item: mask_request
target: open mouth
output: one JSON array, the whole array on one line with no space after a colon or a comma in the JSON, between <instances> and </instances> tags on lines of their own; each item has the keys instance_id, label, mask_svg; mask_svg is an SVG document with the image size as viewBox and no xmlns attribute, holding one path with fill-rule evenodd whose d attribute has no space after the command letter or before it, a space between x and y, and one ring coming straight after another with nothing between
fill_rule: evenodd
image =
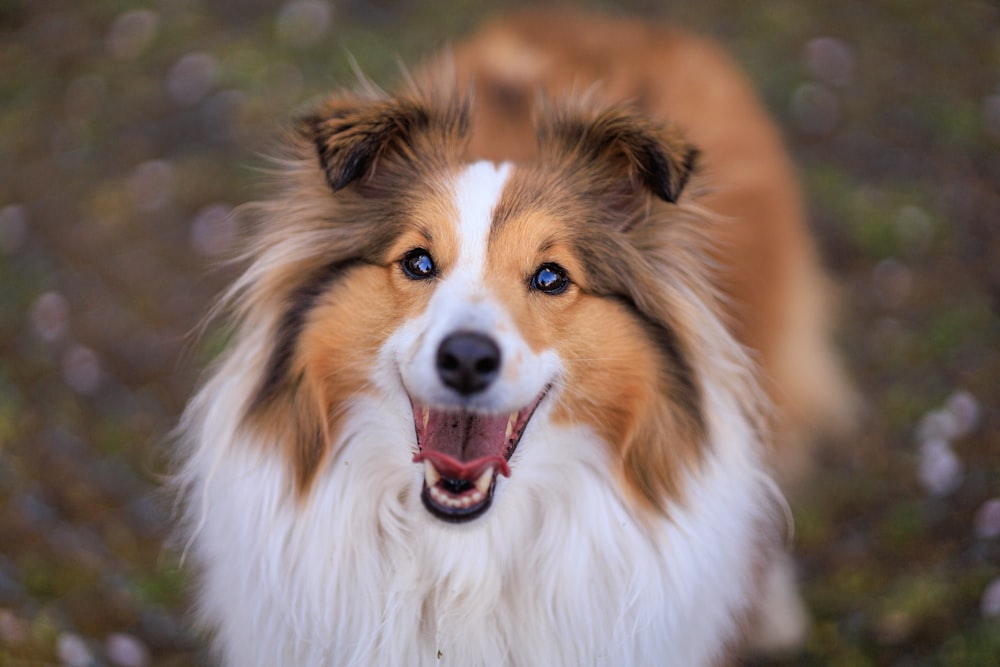
<instances>
[{"instance_id":1,"label":"open mouth","mask_svg":"<svg viewBox=\"0 0 1000 667\"><path fill-rule=\"evenodd\" d=\"M435 516L448 522L464 522L478 517L490 507L498 475L510 476L508 461L515 450L530 419L547 392L547 388L526 407L516 412L497 415L460 411L439 410L413 405L418 450L412 461L423 464L424 482L421 498L426 508Z\"/></svg>"}]
</instances>

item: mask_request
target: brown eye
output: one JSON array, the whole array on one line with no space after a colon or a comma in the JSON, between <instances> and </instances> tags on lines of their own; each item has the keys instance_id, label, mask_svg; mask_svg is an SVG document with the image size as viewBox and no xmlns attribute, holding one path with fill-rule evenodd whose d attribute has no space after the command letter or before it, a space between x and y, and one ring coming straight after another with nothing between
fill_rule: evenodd
<instances>
[{"instance_id":1,"label":"brown eye","mask_svg":"<svg viewBox=\"0 0 1000 667\"><path fill-rule=\"evenodd\" d=\"M421 248L417 248L408 252L401 261L401 267L404 273L410 278L414 280L424 280L434 277L437 273L435 265L428 251Z\"/></svg>"},{"instance_id":2,"label":"brown eye","mask_svg":"<svg viewBox=\"0 0 1000 667\"><path fill-rule=\"evenodd\" d=\"M559 265L552 263L548 263L540 266L530 280L530 288L552 295L563 293L570 282L564 269Z\"/></svg>"}]
</instances>

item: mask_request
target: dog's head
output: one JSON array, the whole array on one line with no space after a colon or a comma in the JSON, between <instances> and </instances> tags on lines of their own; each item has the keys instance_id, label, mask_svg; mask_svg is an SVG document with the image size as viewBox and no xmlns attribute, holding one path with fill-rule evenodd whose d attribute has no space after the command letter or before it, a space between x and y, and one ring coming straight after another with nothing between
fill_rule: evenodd
<instances>
[{"instance_id":1,"label":"dog's head","mask_svg":"<svg viewBox=\"0 0 1000 667\"><path fill-rule=\"evenodd\" d=\"M678 203L697 155L677 131L650 123L625 108L543 109L538 122L538 159L528 164L470 162L466 155L470 102L450 94L413 93L393 98L340 95L329 100L297 126L296 150L282 199L262 206L264 221L254 241L253 264L241 283L249 309L270 312L271 343L260 381L247 408L247 423L281 443L300 492L307 493L340 440L343 423L355 398L374 395L413 411L409 458L423 470L422 501L434 517L461 522L488 513L499 476L517 476L515 449L547 447L536 422L586 427L606 444L619 467L613 474L627 494L655 508L680 491L681 478L700 461L705 434L698 326L704 293L693 216Z\"/></svg>"}]
</instances>

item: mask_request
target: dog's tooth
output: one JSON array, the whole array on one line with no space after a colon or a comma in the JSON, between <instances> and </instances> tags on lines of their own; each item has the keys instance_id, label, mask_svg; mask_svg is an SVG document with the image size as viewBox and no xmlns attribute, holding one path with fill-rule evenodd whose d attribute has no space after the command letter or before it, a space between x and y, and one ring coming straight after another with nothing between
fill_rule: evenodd
<instances>
[{"instance_id":1,"label":"dog's tooth","mask_svg":"<svg viewBox=\"0 0 1000 667\"><path fill-rule=\"evenodd\" d=\"M428 425L430 416L429 408L423 408L422 421L423 428L426 429Z\"/></svg>"},{"instance_id":2,"label":"dog's tooth","mask_svg":"<svg viewBox=\"0 0 1000 667\"><path fill-rule=\"evenodd\" d=\"M424 466L425 482L428 487L434 487L440 480L440 475L434 465L430 461L425 459L424 462Z\"/></svg>"},{"instance_id":3,"label":"dog's tooth","mask_svg":"<svg viewBox=\"0 0 1000 667\"><path fill-rule=\"evenodd\" d=\"M489 467L478 477L474 484L477 490L484 495L488 493L493 477L493 468Z\"/></svg>"},{"instance_id":4,"label":"dog's tooth","mask_svg":"<svg viewBox=\"0 0 1000 667\"><path fill-rule=\"evenodd\" d=\"M506 427L505 434L505 439L510 439L513 433L514 426L517 420L518 412L514 412L510 414Z\"/></svg>"}]
</instances>

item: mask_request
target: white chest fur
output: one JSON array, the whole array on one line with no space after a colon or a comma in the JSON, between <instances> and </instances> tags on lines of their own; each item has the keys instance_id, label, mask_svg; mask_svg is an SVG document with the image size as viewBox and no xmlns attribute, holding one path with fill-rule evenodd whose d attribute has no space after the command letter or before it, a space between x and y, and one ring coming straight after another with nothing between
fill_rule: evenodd
<instances>
[{"instance_id":1,"label":"white chest fur","mask_svg":"<svg viewBox=\"0 0 1000 667\"><path fill-rule=\"evenodd\" d=\"M412 425L405 407L366 399L355 403L335 455L306 499L297 503L289 494L285 468L266 443L237 442L229 414L244 399L235 388L246 385L237 354L199 396L193 414L202 421L189 432L194 450L183 475L187 488L193 555L205 574L200 609L205 621L218 630L217 642L227 665L522 665L647 664L692 666L715 663L728 640L734 639L753 592L753 565L760 557L761 532L767 521L770 486L760 470L755 435L727 392L708 385L705 398L712 442L703 470L689 479L685 504L668 508L669 518L638 524L622 498L607 447L588 431L553 426L540 410L512 460L513 477L499 480L495 504L486 517L467 525L442 524L419 504L419 467L411 463Z\"/></svg>"}]
</instances>

